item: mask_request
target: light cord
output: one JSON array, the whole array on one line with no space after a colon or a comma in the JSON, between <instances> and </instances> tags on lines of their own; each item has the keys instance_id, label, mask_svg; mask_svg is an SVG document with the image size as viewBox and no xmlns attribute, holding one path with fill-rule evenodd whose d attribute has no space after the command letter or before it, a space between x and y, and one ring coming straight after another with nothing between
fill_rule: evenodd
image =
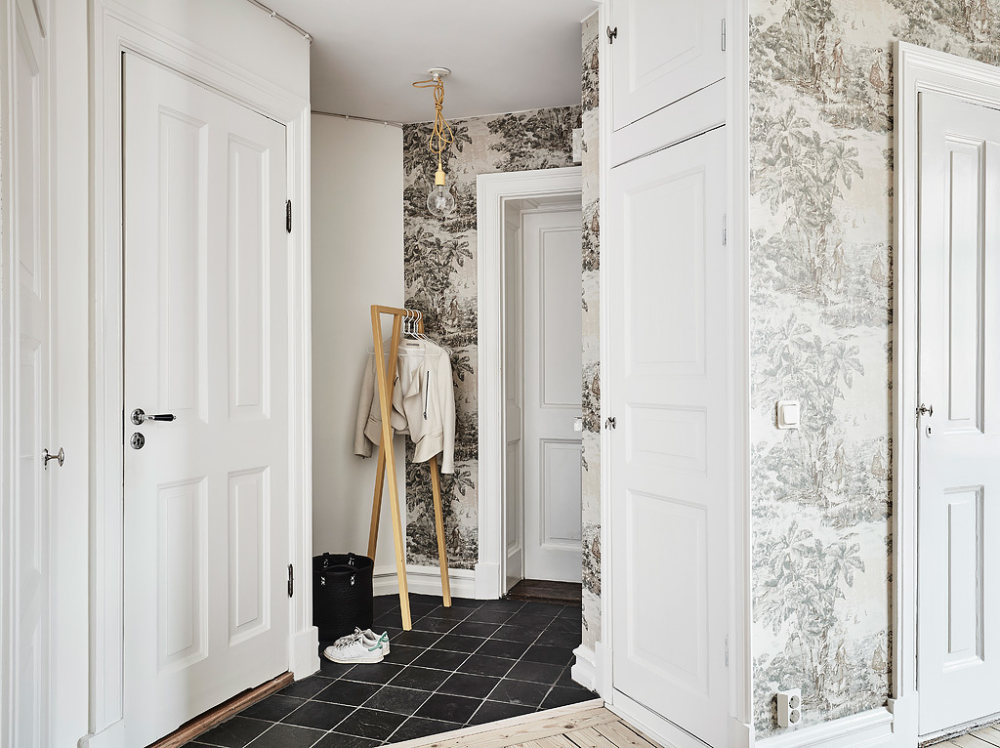
<instances>
[{"instance_id":1,"label":"light cord","mask_svg":"<svg viewBox=\"0 0 1000 748\"><path fill-rule=\"evenodd\" d=\"M443 80L437 75L433 79L415 82L411 85L417 88L434 88L435 117L434 124L428 143L429 150L438 156L438 171L442 171L442 154L454 140L454 135L451 127L443 116L444 86Z\"/></svg>"}]
</instances>

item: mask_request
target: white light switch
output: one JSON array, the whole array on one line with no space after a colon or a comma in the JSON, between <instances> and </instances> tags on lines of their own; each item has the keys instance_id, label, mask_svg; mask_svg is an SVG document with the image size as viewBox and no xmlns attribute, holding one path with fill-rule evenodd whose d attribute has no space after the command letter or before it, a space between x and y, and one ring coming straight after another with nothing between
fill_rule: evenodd
<instances>
[{"instance_id":1,"label":"white light switch","mask_svg":"<svg viewBox=\"0 0 1000 748\"><path fill-rule=\"evenodd\" d=\"M575 418L573 424L573 431L578 433L582 433L584 429L583 420L582 418Z\"/></svg>"},{"instance_id":2,"label":"white light switch","mask_svg":"<svg viewBox=\"0 0 1000 748\"><path fill-rule=\"evenodd\" d=\"M795 400L785 400L777 402L776 411L776 424L778 429L795 429L799 428L800 422L801 410L799 401Z\"/></svg>"}]
</instances>

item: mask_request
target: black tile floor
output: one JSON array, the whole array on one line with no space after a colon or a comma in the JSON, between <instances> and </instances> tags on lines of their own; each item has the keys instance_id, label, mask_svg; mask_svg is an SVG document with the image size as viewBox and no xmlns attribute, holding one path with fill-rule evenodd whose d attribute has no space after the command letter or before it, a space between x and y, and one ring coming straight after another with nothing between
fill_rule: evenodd
<instances>
[{"instance_id":1,"label":"black tile floor","mask_svg":"<svg viewBox=\"0 0 1000 748\"><path fill-rule=\"evenodd\" d=\"M485 601L454 599L451 609L440 606L440 598L410 595L413 631L402 632L397 596L375 598L375 630L389 632L391 653L379 664L338 665L323 658L320 673L292 684L186 745L217 748L364 748L385 745L597 698L595 694L571 681L572 650L581 642L581 611L579 606L509 600Z\"/></svg>"}]
</instances>

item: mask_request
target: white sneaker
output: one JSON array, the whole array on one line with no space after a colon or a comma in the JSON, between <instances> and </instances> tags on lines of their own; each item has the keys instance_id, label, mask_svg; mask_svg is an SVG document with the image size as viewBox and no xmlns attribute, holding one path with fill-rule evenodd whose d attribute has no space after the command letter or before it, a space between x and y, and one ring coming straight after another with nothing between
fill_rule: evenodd
<instances>
[{"instance_id":1,"label":"white sneaker","mask_svg":"<svg viewBox=\"0 0 1000 748\"><path fill-rule=\"evenodd\" d=\"M387 631L380 635L375 634L371 629L363 630L356 627L354 633L341 637L335 641L333 646L337 647L346 645L355 639L360 638L364 640L367 646L371 647L377 643L381 646L383 656L389 655L390 651L390 645Z\"/></svg>"},{"instance_id":2,"label":"white sneaker","mask_svg":"<svg viewBox=\"0 0 1000 748\"><path fill-rule=\"evenodd\" d=\"M366 640L362 631L361 633L344 637L333 645L327 647L323 653L326 658L332 662L344 664L364 663L368 664L381 662L384 657L380 640L371 645Z\"/></svg>"}]
</instances>

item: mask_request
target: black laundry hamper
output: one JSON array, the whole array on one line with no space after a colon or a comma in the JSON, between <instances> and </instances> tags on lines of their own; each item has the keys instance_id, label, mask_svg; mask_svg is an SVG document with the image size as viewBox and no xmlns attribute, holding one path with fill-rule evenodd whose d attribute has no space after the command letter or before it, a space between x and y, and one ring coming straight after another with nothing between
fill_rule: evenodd
<instances>
[{"instance_id":1,"label":"black laundry hamper","mask_svg":"<svg viewBox=\"0 0 1000 748\"><path fill-rule=\"evenodd\" d=\"M373 622L373 559L353 554L324 554L313 558L313 621L319 632L319 640L326 642L354 632L355 628L369 629Z\"/></svg>"}]
</instances>

